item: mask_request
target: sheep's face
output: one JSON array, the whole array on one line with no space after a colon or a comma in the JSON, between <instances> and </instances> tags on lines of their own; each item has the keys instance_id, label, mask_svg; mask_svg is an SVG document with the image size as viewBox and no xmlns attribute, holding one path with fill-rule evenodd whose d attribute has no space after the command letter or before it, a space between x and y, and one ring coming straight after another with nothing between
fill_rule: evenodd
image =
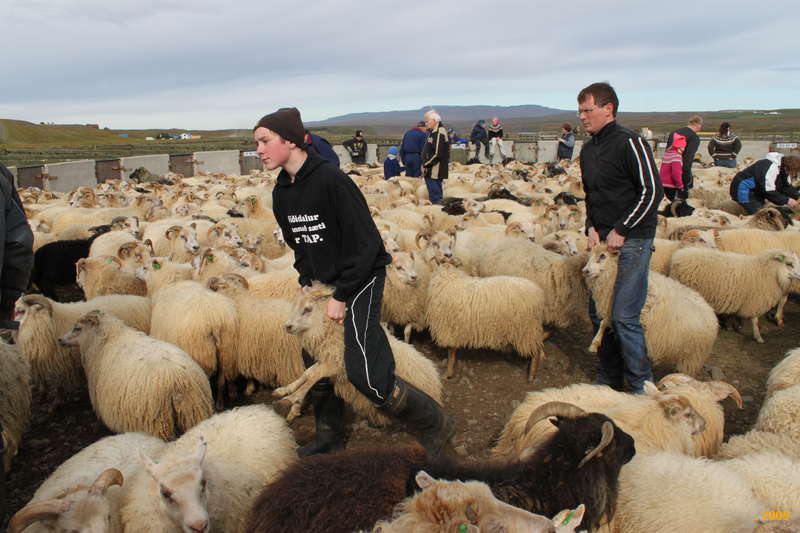
<instances>
[{"instance_id":1,"label":"sheep's face","mask_svg":"<svg viewBox=\"0 0 800 533\"><path fill-rule=\"evenodd\" d=\"M207 445L205 439L201 438L195 451L183 460L179 461L158 464L145 456L143 460L146 470L153 480L156 492L154 496L158 499L161 512L184 533L204 533L210 530L209 516L207 511L208 499L207 492L208 486L202 467Z\"/></svg>"},{"instance_id":2,"label":"sheep's face","mask_svg":"<svg viewBox=\"0 0 800 533\"><path fill-rule=\"evenodd\" d=\"M118 249L117 256L120 261L121 265L126 265L130 268L135 268L143 264L152 257L152 249L149 245L153 244L148 239L143 243L134 242L124 244Z\"/></svg>"},{"instance_id":3,"label":"sheep's face","mask_svg":"<svg viewBox=\"0 0 800 533\"><path fill-rule=\"evenodd\" d=\"M450 234L439 231L432 233L418 234L417 239L418 246L426 250L432 251L434 259L448 259L452 257L456 239L455 234Z\"/></svg>"},{"instance_id":4,"label":"sheep's face","mask_svg":"<svg viewBox=\"0 0 800 533\"><path fill-rule=\"evenodd\" d=\"M285 328L288 333L296 335L302 334L313 327L315 316L315 310L319 302L330 297L332 293L330 289L319 287L303 287L297 294L293 302L290 318L285 322Z\"/></svg>"},{"instance_id":5,"label":"sheep's face","mask_svg":"<svg viewBox=\"0 0 800 533\"><path fill-rule=\"evenodd\" d=\"M477 216L481 212L485 211L485 203L477 201L473 199L465 199L463 202L463 207L467 213L473 216Z\"/></svg>"},{"instance_id":6,"label":"sheep's face","mask_svg":"<svg viewBox=\"0 0 800 533\"><path fill-rule=\"evenodd\" d=\"M195 228L191 226L174 226L168 229L165 234L170 241L180 241L187 252L194 254L200 250L200 245L197 240Z\"/></svg>"},{"instance_id":7,"label":"sheep's face","mask_svg":"<svg viewBox=\"0 0 800 533\"><path fill-rule=\"evenodd\" d=\"M149 258L145 260L136 268L135 273L136 277L141 280L146 282L148 278L163 267L164 258Z\"/></svg>"},{"instance_id":8,"label":"sheep's face","mask_svg":"<svg viewBox=\"0 0 800 533\"><path fill-rule=\"evenodd\" d=\"M438 531L476 533L480 532L501 533L550 533L555 530L552 521L546 518L512 506L497 499L486 484L481 482L437 481L423 471L416 475L417 483L423 490L405 507L410 515L399 520L415 522L415 529L423 529L425 525L435 526Z\"/></svg>"},{"instance_id":9,"label":"sheep's face","mask_svg":"<svg viewBox=\"0 0 800 533\"><path fill-rule=\"evenodd\" d=\"M391 254L394 254L400 251L400 247L396 240L392 236L389 230L381 230L380 233L384 246L387 252Z\"/></svg>"},{"instance_id":10,"label":"sheep's face","mask_svg":"<svg viewBox=\"0 0 800 533\"><path fill-rule=\"evenodd\" d=\"M609 251L604 245L597 245L592 251L586 265L582 270L585 277L589 279L593 279L600 275L605 270L617 259L617 253Z\"/></svg>"},{"instance_id":11,"label":"sheep's face","mask_svg":"<svg viewBox=\"0 0 800 533\"><path fill-rule=\"evenodd\" d=\"M681 427L692 436L701 433L705 430L705 420L693 407L687 398L673 391L660 391L652 382L646 382L644 387L645 393L657 402L663 411L664 415L671 424Z\"/></svg>"},{"instance_id":12,"label":"sheep's face","mask_svg":"<svg viewBox=\"0 0 800 533\"><path fill-rule=\"evenodd\" d=\"M256 251L262 242L263 238L262 236L249 233L246 234L242 245L247 251L252 252L256 252Z\"/></svg>"},{"instance_id":13,"label":"sheep's face","mask_svg":"<svg viewBox=\"0 0 800 533\"><path fill-rule=\"evenodd\" d=\"M531 242L535 242L537 230L541 228L540 225L529 222L513 222L508 224L506 231L506 235L525 238L529 239Z\"/></svg>"},{"instance_id":14,"label":"sheep's face","mask_svg":"<svg viewBox=\"0 0 800 533\"><path fill-rule=\"evenodd\" d=\"M58 344L65 347L74 346L78 346L87 333L93 329L98 327L104 314L101 311L95 310L88 313L78 320L71 330L58 339Z\"/></svg>"},{"instance_id":15,"label":"sheep's face","mask_svg":"<svg viewBox=\"0 0 800 533\"><path fill-rule=\"evenodd\" d=\"M32 295L28 296L24 296L16 301L13 319L20 322L20 330L24 327L29 320L33 320L37 317L44 318L50 320L52 316L52 307L49 302L45 297L38 295Z\"/></svg>"},{"instance_id":16,"label":"sheep's face","mask_svg":"<svg viewBox=\"0 0 800 533\"><path fill-rule=\"evenodd\" d=\"M789 252L780 251L773 254L772 259L783 264L786 268L786 272L789 280L800 281L800 260L797 254Z\"/></svg>"},{"instance_id":17,"label":"sheep's face","mask_svg":"<svg viewBox=\"0 0 800 533\"><path fill-rule=\"evenodd\" d=\"M392 255L392 262L388 267L389 271L398 277L401 282L413 286L417 285L418 277L415 265L415 255L411 252L398 252L393 254Z\"/></svg>"},{"instance_id":18,"label":"sheep's face","mask_svg":"<svg viewBox=\"0 0 800 533\"><path fill-rule=\"evenodd\" d=\"M277 228L273 230L273 237L276 241L281 247L285 246L286 243L280 227L277 227Z\"/></svg>"},{"instance_id":19,"label":"sheep's face","mask_svg":"<svg viewBox=\"0 0 800 533\"><path fill-rule=\"evenodd\" d=\"M138 216L131 216L115 221L112 225L112 230L126 231L138 239L141 236L139 220Z\"/></svg>"},{"instance_id":20,"label":"sheep's face","mask_svg":"<svg viewBox=\"0 0 800 533\"><path fill-rule=\"evenodd\" d=\"M243 267L248 268L255 270L259 272L266 272L266 263L263 257L254 253L250 252L243 255L239 261L239 262Z\"/></svg>"},{"instance_id":21,"label":"sheep's face","mask_svg":"<svg viewBox=\"0 0 800 533\"><path fill-rule=\"evenodd\" d=\"M235 248L241 246L243 242L235 226L224 224L218 224L208 229L208 237L213 240L215 245L227 245Z\"/></svg>"},{"instance_id":22,"label":"sheep's face","mask_svg":"<svg viewBox=\"0 0 800 533\"><path fill-rule=\"evenodd\" d=\"M714 229L702 230L693 229L685 233L681 239L682 244L686 246L698 246L712 248L718 248L717 243L717 234Z\"/></svg>"}]
</instances>

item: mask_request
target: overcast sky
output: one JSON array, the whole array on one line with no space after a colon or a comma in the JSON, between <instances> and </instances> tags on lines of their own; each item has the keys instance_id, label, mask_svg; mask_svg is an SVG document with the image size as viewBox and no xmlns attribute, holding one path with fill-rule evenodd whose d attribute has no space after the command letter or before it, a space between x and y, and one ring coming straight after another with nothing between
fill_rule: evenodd
<instances>
[{"instance_id":1,"label":"overcast sky","mask_svg":"<svg viewBox=\"0 0 800 533\"><path fill-rule=\"evenodd\" d=\"M657 2L651 1L606 2L575 0L553 2L470 0L435 2L365 0L318 2L183 0L0 0L3 57L0 63L0 118L66 123L96 123L113 128L173 127L202 129L251 127L261 115L283 106L296 105L308 121L352 112L413 109L428 105L500 105L535 104L574 110L576 93L589 82L607 80L619 91L622 111L702 110L800 107L800 56L797 52L799 8L796 1Z\"/></svg>"}]
</instances>

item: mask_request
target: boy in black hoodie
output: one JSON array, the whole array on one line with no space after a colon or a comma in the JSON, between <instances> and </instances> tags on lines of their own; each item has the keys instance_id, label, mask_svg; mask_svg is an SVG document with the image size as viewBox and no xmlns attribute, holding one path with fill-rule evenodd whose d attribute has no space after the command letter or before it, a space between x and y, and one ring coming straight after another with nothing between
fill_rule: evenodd
<instances>
[{"instance_id":1,"label":"boy in black hoodie","mask_svg":"<svg viewBox=\"0 0 800 533\"><path fill-rule=\"evenodd\" d=\"M289 246L293 249L300 286L309 286L315 279L336 289L326 304L326 317L344 325L345 363L348 378L355 387L384 411L416 428L420 442L431 455L439 454L455 432L455 423L431 397L395 375L393 354L379 321L386 267L392 258L385 250L379 233L370 215L366 200L354 182L338 168L305 149L303 125L297 108L283 108L260 119L254 130L257 150L267 170L281 168L273 194L273 211ZM336 397L329 379L322 379L312 387L310 396L315 415L316 439L298 450L300 456L330 452L344 447L343 401ZM314 362L309 354L303 353L304 363L309 366Z\"/></svg>"}]
</instances>

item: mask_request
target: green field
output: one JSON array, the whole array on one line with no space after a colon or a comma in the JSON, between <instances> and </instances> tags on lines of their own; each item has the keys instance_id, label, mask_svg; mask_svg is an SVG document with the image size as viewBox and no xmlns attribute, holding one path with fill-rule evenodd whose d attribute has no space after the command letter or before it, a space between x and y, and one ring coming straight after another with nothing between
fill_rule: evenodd
<instances>
[{"instance_id":1,"label":"green field","mask_svg":"<svg viewBox=\"0 0 800 533\"><path fill-rule=\"evenodd\" d=\"M84 125L45 125L16 120L0 119L0 163L10 166L21 166L82 159L113 159L125 156L153 154L174 154L216 150L251 150L255 148L250 130L236 130L190 131L201 137L188 140L164 140L146 141L145 137L154 137L163 132L176 135L187 130L178 129L118 130L100 129ZM714 133L722 121L729 121L741 139L784 140L800 141L800 109L782 109L775 115L749 111L699 112L705 119L704 133ZM347 126L320 127L313 130L337 145L351 136L356 128L363 128L369 142L384 144L397 144L410 125L387 124L362 127L357 124ZM635 130L648 126L660 138L678 127L684 125L694 112L671 112L667 113L620 113L618 118L621 123ZM507 137L513 140L523 134L557 135L563 122L570 122L574 127L580 124L573 113L534 119L509 119L504 121ZM445 125L455 128L462 137L468 137L473 124L465 122L447 123L447 117L443 117ZM127 138L119 137L119 132L128 134Z\"/></svg>"}]
</instances>

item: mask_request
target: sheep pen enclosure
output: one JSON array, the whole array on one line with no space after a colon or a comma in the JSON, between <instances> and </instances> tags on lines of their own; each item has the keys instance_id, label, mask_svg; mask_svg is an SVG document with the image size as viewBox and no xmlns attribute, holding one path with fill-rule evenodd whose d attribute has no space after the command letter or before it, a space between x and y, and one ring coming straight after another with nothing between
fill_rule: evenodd
<instances>
[{"instance_id":1,"label":"sheep pen enclosure","mask_svg":"<svg viewBox=\"0 0 800 533\"><path fill-rule=\"evenodd\" d=\"M459 371L454 378L444 381L445 408L459 421L455 442L457 451L471 457L488 457L490 449L512 412L529 390L562 386L577 382L592 382L595 371L595 358L585 352L592 338L589 327L573 327L555 333L545 344L546 356L533 383L527 383L523 362L515 355L479 350L466 350L459 353ZM100 438L111 434L94 415L86 390L82 390L69 397L67 403L52 414L48 413L42 397L34 397L31 428L7 478L7 510L12 513L25 505L41 482L63 461ZM721 330L708 363L722 370L727 380L739 390L744 400L744 409L737 409L732 400L725 400L725 436L746 433L754 423L766 393L765 382L770 369L782 359L786 351L795 347L800 336L800 305L791 298L786 308L786 327L779 331L770 321L762 325L765 344L756 344L745 334ZM362 419L351 426L348 447L390 446L412 442L412 438L399 427L372 428ZM444 368L447 360L447 351L434 346L426 334L415 334L414 343L417 348ZM313 418L308 407L303 416L290 423L299 443L306 443L313 435ZM270 390L263 389L246 402L271 402ZM656 368L656 380L672 370L664 368ZM8 517L4 517L0 524L4 527ZM571 369L570 361L576 361Z\"/></svg>"}]
</instances>

